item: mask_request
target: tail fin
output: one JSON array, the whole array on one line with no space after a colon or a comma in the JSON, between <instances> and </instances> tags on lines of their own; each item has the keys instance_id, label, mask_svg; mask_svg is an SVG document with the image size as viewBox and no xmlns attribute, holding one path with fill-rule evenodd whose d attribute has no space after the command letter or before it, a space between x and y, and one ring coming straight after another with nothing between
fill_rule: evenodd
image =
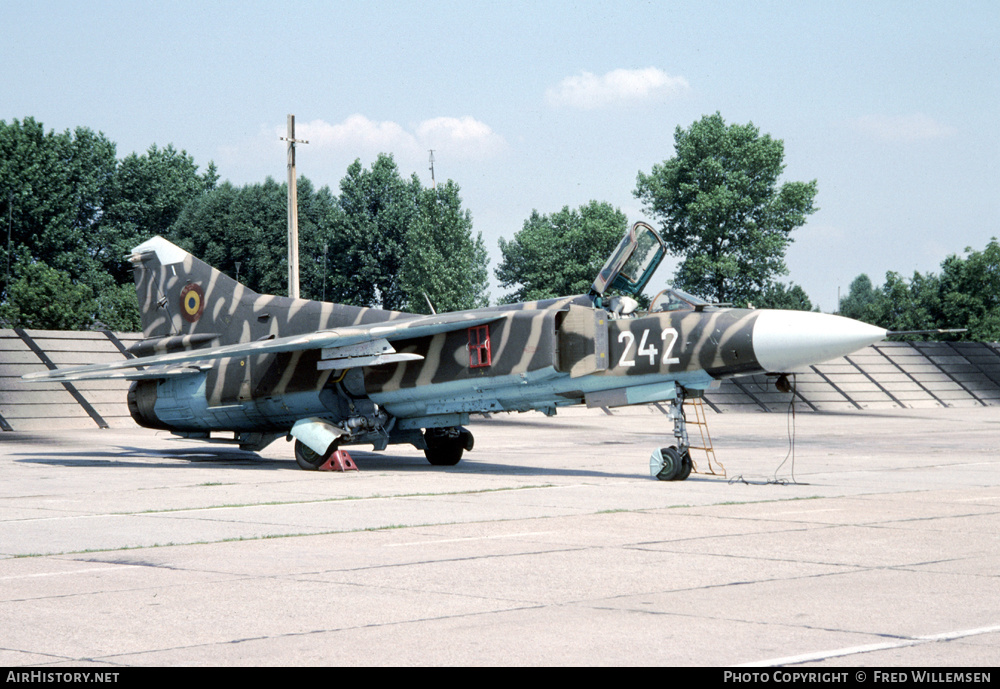
<instances>
[{"instance_id":1,"label":"tail fin","mask_svg":"<svg viewBox=\"0 0 1000 689\"><path fill-rule=\"evenodd\" d=\"M195 335L196 340L218 339L219 345L241 342L242 326L252 315L254 300L260 295L159 236L134 247L130 258L133 268L144 337L148 339Z\"/></svg>"}]
</instances>

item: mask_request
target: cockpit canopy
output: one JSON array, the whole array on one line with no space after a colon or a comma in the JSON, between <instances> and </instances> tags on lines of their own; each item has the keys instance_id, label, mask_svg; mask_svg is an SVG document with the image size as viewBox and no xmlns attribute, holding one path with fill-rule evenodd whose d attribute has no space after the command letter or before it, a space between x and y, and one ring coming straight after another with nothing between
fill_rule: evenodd
<instances>
[{"instance_id":1,"label":"cockpit canopy","mask_svg":"<svg viewBox=\"0 0 1000 689\"><path fill-rule=\"evenodd\" d=\"M642 222L636 222L624 237L615 251L608 260L593 283L591 290L594 295L602 296L611 288L635 296L639 294L648 282L664 257L666 250L664 242L652 227Z\"/></svg>"},{"instance_id":2,"label":"cockpit canopy","mask_svg":"<svg viewBox=\"0 0 1000 689\"><path fill-rule=\"evenodd\" d=\"M598 306L607 291L616 290L622 293L638 296L647 284L664 257L666 252L665 243L655 230L645 222L636 222L625 235L616 249L600 271L591 288L591 296L597 298ZM702 299L675 288L667 288L658 293L650 303L648 313L690 310L701 311L713 305Z\"/></svg>"},{"instance_id":3,"label":"cockpit canopy","mask_svg":"<svg viewBox=\"0 0 1000 689\"><path fill-rule=\"evenodd\" d=\"M689 310L699 311L710 305L710 303L698 297L689 294L681 290L673 288L667 288L658 293L650 303L649 313Z\"/></svg>"}]
</instances>

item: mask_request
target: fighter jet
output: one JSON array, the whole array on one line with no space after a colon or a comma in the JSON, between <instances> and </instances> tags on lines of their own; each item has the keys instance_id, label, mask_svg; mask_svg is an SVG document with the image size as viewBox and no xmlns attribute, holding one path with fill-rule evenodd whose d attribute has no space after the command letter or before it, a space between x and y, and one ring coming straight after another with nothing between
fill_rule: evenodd
<instances>
[{"instance_id":1,"label":"fighter jet","mask_svg":"<svg viewBox=\"0 0 1000 689\"><path fill-rule=\"evenodd\" d=\"M811 312L726 308L669 288L656 295L646 310L636 300L666 253L663 240L651 226L639 221L628 231L595 280L589 294L429 316L258 294L159 236L142 243L130 254L141 309L144 339L129 349L133 357L119 362L61 369L24 376L29 380L66 381L105 378L132 379L127 401L132 418L143 427L166 430L184 438L233 443L256 452L280 437L294 440L295 460L305 470L317 469L344 445L371 444L377 452L394 443L413 444L435 465L456 465L475 442L466 425L473 414L538 411L551 416L564 406L614 407L659 402L669 403L675 444L661 450L663 466L655 475L664 480L685 479L692 469L682 404L686 397L699 397L725 377L765 373L777 379L806 366L847 354L885 338L886 330L841 317Z\"/></svg>"}]
</instances>

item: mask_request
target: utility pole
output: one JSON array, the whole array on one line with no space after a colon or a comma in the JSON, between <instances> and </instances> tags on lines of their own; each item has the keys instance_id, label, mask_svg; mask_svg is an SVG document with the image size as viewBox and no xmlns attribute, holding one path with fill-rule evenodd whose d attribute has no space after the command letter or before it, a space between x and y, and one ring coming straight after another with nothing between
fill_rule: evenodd
<instances>
[{"instance_id":1,"label":"utility pole","mask_svg":"<svg viewBox=\"0 0 1000 689\"><path fill-rule=\"evenodd\" d=\"M328 258L327 260L328 252L328 243L325 241L323 245L324 259L323 285L322 294L322 301L325 302L326 298L326 286L327 276Z\"/></svg>"},{"instance_id":2,"label":"utility pole","mask_svg":"<svg viewBox=\"0 0 1000 689\"><path fill-rule=\"evenodd\" d=\"M432 188L436 189L436 184L434 172L434 155L433 157L434 150L430 148L430 155L429 157L431 177L432 179Z\"/></svg>"},{"instance_id":3,"label":"utility pole","mask_svg":"<svg viewBox=\"0 0 1000 689\"><path fill-rule=\"evenodd\" d=\"M10 264L11 240L13 192L9 190L8 207L8 231L6 257L6 275L5 290L8 301L10 300Z\"/></svg>"},{"instance_id":4,"label":"utility pole","mask_svg":"<svg viewBox=\"0 0 1000 689\"><path fill-rule=\"evenodd\" d=\"M295 139L294 129L295 117L292 113L287 118L287 137L279 137L283 140L288 142L287 152L288 180L288 297L299 298L298 242L297 213L297 195L295 157L295 143L302 143L307 145L308 141Z\"/></svg>"}]
</instances>

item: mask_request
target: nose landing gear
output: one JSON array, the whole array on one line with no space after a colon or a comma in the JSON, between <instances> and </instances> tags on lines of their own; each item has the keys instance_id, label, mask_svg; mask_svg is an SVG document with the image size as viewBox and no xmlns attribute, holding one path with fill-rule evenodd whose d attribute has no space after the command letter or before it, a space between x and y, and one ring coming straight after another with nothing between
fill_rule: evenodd
<instances>
[{"instance_id":1,"label":"nose landing gear","mask_svg":"<svg viewBox=\"0 0 1000 689\"><path fill-rule=\"evenodd\" d=\"M693 466L689 450L689 443L683 406L684 397L679 387L676 397L670 401L669 415L675 424L673 434L676 440L676 445L655 449L650 458L650 474L659 480L668 481L686 480L690 474Z\"/></svg>"}]
</instances>

